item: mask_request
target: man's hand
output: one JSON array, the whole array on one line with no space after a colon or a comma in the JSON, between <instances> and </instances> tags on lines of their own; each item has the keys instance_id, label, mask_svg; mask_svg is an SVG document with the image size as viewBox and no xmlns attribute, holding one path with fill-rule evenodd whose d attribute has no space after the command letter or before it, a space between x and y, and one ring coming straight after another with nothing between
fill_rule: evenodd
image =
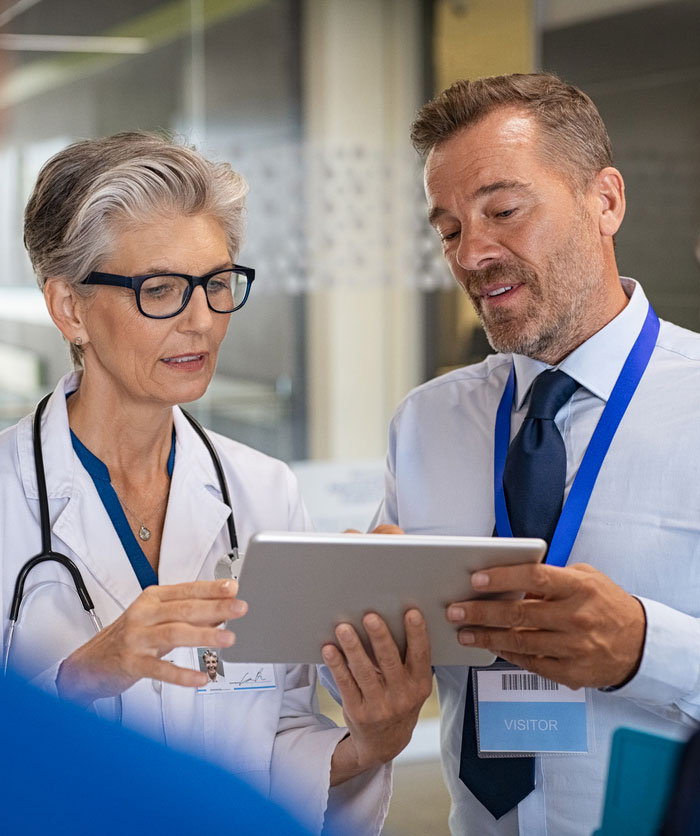
<instances>
[{"instance_id":1,"label":"man's hand","mask_svg":"<svg viewBox=\"0 0 700 836\"><path fill-rule=\"evenodd\" d=\"M563 568L535 563L479 571L472 576L472 586L476 591L493 593L526 592L527 598L520 600L476 600L451 604L447 609L447 620L464 627L457 634L462 645L486 648L513 663L572 688L621 685L633 676L641 661L646 629L645 613L641 603L614 583L605 575L585 563Z\"/></svg>"},{"instance_id":2,"label":"man's hand","mask_svg":"<svg viewBox=\"0 0 700 836\"><path fill-rule=\"evenodd\" d=\"M324 660L333 675L342 699L344 718L351 734L338 744L331 760L331 785L336 785L374 766L387 762L397 755L409 742L421 707L433 689L429 641L424 619L418 610L410 609L404 619L407 641L406 660L402 662L397 646L383 619L371 612L364 616L363 625L370 639L376 665L369 658L355 630L348 624L340 624L336 629L336 636L342 652L332 644L325 645L322 650Z\"/></svg>"},{"instance_id":3,"label":"man's hand","mask_svg":"<svg viewBox=\"0 0 700 836\"><path fill-rule=\"evenodd\" d=\"M161 658L178 646L228 647L234 643L235 637L231 631L217 627L224 621L244 615L247 610L246 602L235 599L239 584L234 580L219 581L200 581L146 588L122 615L65 659L60 668L57 683L59 695L87 706L96 699L117 695L144 677L189 687L205 686L209 678L206 673L174 665Z\"/></svg>"}]
</instances>

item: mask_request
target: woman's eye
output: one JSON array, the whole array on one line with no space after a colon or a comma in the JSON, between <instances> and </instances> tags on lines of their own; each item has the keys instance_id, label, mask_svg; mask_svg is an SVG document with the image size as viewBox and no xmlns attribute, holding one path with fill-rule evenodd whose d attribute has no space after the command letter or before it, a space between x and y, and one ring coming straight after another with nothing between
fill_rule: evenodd
<instances>
[{"instance_id":1,"label":"woman's eye","mask_svg":"<svg viewBox=\"0 0 700 836\"><path fill-rule=\"evenodd\" d=\"M168 292L169 289L167 285L150 285L144 290L148 295L154 297L160 296Z\"/></svg>"},{"instance_id":2,"label":"woman's eye","mask_svg":"<svg viewBox=\"0 0 700 836\"><path fill-rule=\"evenodd\" d=\"M507 218L511 216L516 210L514 207L509 209L503 210L496 213L496 218Z\"/></svg>"},{"instance_id":3,"label":"woman's eye","mask_svg":"<svg viewBox=\"0 0 700 836\"><path fill-rule=\"evenodd\" d=\"M441 242L446 242L455 239L459 233L456 231L452 231L454 232L439 233Z\"/></svg>"},{"instance_id":4,"label":"woman's eye","mask_svg":"<svg viewBox=\"0 0 700 836\"><path fill-rule=\"evenodd\" d=\"M159 298L176 292L177 288L176 282L171 279L165 279L153 278L144 283L141 289L141 293L151 298Z\"/></svg>"}]
</instances>

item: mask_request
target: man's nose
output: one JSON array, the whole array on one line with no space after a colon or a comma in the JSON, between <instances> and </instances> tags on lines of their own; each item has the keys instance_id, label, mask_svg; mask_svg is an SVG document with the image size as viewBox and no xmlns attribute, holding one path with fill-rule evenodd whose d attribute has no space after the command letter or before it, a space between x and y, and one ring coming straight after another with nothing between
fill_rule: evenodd
<instances>
[{"instance_id":1,"label":"man's nose","mask_svg":"<svg viewBox=\"0 0 700 836\"><path fill-rule=\"evenodd\" d=\"M484 269L493 262L501 259L503 248L482 222L473 222L462 227L454 258L457 266L462 269L472 271Z\"/></svg>"}]
</instances>

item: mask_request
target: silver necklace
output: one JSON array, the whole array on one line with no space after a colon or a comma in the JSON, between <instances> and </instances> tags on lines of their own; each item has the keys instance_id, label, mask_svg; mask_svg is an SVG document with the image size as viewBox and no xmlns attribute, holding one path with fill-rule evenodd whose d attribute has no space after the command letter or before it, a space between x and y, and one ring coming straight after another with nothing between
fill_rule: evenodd
<instances>
[{"instance_id":1,"label":"silver necklace","mask_svg":"<svg viewBox=\"0 0 700 836\"><path fill-rule=\"evenodd\" d=\"M145 521L139 523L140 527L137 533L140 539L145 542L149 540L151 536L151 531L147 526ZM137 522L141 519L126 503L119 495L113 483L112 486L117 496L122 505ZM163 505L167 501L169 494L169 489L159 504L150 512L149 516L154 515Z\"/></svg>"}]
</instances>

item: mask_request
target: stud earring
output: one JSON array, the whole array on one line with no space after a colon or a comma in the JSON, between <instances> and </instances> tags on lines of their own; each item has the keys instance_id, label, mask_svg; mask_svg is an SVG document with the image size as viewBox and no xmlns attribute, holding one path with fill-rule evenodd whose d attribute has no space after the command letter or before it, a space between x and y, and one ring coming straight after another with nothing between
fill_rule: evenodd
<instances>
[{"instance_id":1,"label":"stud earring","mask_svg":"<svg viewBox=\"0 0 700 836\"><path fill-rule=\"evenodd\" d=\"M81 346L83 341L82 338L83 337L77 336L74 341L74 345L79 347Z\"/></svg>"}]
</instances>

